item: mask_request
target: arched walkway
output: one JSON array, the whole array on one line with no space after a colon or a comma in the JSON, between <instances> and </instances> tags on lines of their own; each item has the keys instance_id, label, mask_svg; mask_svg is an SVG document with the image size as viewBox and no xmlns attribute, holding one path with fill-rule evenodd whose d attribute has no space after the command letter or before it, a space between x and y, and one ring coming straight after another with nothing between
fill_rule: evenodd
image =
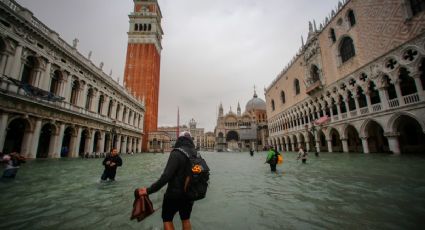
<instances>
[{"instance_id":1,"label":"arched walkway","mask_svg":"<svg viewBox=\"0 0 425 230\"><path fill-rule=\"evenodd\" d=\"M349 152L362 153L363 151L362 143L358 133L356 129L351 125L348 125L346 128L345 132L347 137L348 146L348 150Z\"/></svg>"},{"instance_id":2,"label":"arched walkway","mask_svg":"<svg viewBox=\"0 0 425 230\"><path fill-rule=\"evenodd\" d=\"M367 137L369 150L370 153L380 153L389 152L389 146L387 138L384 135L384 131L380 124L379 124L375 121L371 120L366 124L365 131L365 136Z\"/></svg>"},{"instance_id":3,"label":"arched walkway","mask_svg":"<svg viewBox=\"0 0 425 230\"><path fill-rule=\"evenodd\" d=\"M86 129L84 129L81 134L80 143L80 145L78 151L79 155L82 156L85 154L85 147L87 143L86 142L86 141L89 137L89 131Z\"/></svg>"},{"instance_id":4,"label":"arched walkway","mask_svg":"<svg viewBox=\"0 0 425 230\"><path fill-rule=\"evenodd\" d=\"M317 133L319 144L320 152L328 152L328 148L325 134L320 130L318 130Z\"/></svg>"},{"instance_id":5,"label":"arched walkway","mask_svg":"<svg viewBox=\"0 0 425 230\"><path fill-rule=\"evenodd\" d=\"M63 138L62 143L61 150L61 154L60 152L61 157L69 157L69 153L71 149L71 140L73 136L74 130L72 127L69 127L65 129Z\"/></svg>"},{"instance_id":6,"label":"arched walkway","mask_svg":"<svg viewBox=\"0 0 425 230\"><path fill-rule=\"evenodd\" d=\"M94 134L94 138L92 152L97 152L95 153L99 152L100 148L101 135L100 131L96 131Z\"/></svg>"},{"instance_id":7,"label":"arched walkway","mask_svg":"<svg viewBox=\"0 0 425 230\"><path fill-rule=\"evenodd\" d=\"M21 153L23 149L23 145L24 139L27 136L30 129L30 125L28 121L28 120L21 118L17 118L10 122L7 128L7 132L4 145L2 152L6 154L13 152L16 152Z\"/></svg>"},{"instance_id":8,"label":"arched walkway","mask_svg":"<svg viewBox=\"0 0 425 230\"><path fill-rule=\"evenodd\" d=\"M330 131L329 135L330 137L332 149L333 152L343 152L342 142L340 138L340 136L338 132L335 128L332 128Z\"/></svg>"},{"instance_id":9,"label":"arched walkway","mask_svg":"<svg viewBox=\"0 0 425 230\"><path fill-rule=\"evenodd\" d=\"M425 154L425 134L424 134L421 126L418 121L411 117L406 115L402 115L395 120L394 127L399 134L398 140L399 138L399 144L401 153L418 153Z\"/></svg>"},{"instance_id":10,"label":"arched walkway","mask_svg":"<svg viewBox=\"0 0 425 230\"><path fill-rule=\"evenodd\" d=\"M54 136L56 132L56 128L53 124L49 123L47 123L42 127L39 140L38 148L36 156L36 158L46 158L48 157L50 152L52 152L55 144L54 141Z\"/></svg>"}]
</instances>

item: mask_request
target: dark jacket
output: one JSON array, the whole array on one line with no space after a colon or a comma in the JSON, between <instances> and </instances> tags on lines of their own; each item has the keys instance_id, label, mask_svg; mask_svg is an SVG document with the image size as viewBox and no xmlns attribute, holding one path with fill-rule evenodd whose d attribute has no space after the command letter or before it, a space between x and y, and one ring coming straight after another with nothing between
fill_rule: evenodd
<instances>
[{"instance_id":1,"label":"dark jacket","mask_svg":"<svg viewBox=\"0 0 425 230\"><path fill-rule=\"evenodd\" d=\"M115 156L109 155L106 157L105 158L102 163L105 166L105 170L116 170L117 167L122 165L122 159L117 155ZM114 164L116 165L112 166L106 165L107 160L108 161L116 163Z\"/></svg>"},{"instance_id":2,"label":"dark jacket","mask_svg":"<svg viewBox=\"0 0 425 230\"><path fill-rule=\"evenodd\" d=\"M179 151L174 149L170 154L169 158L163 173L160 178L147 189L147 193L150 194L154 193L161 189L164 185L168 183L168 186L164 197L171 198L182 198L184 194L184 183L186 176L190 175L191 168L189 159L185 155ZM176 142L175 148L180 148L184 149L187 153L192 154L196 154L195 146L190 138L184 137L179 137Z\"/></svg>"}]
</instances>

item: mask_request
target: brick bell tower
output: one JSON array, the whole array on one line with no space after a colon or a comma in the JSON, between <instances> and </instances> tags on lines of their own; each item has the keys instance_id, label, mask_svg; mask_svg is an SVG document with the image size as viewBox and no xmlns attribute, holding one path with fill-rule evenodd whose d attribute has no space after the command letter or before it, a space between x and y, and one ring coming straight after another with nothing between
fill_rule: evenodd
<instances>
[{"instance_id":1,"label":"brick bell tower","mask_svg":"<svg viewBox=\"0 0 425 230\"><path fill-rule=\"evenodd\" d=\"M160 57L162 48L161 43L163 33L161 25L162 14L157 0L134 0L134 10L129 16L129 21L130 25L128 35L128 43L125 68L124 73L124 84L126 88L138 97L145 99L145 107L144 126L143 130L144 134L142 144L142 150L147 151L148 134L153 131L157 131L158 115L158 105L160 77Z\"/></svg>"}]
</instances>

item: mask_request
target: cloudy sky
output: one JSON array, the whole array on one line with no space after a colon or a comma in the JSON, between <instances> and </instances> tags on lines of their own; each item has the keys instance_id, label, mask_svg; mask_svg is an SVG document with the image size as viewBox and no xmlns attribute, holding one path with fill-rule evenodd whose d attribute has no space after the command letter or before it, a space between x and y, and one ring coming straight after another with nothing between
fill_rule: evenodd
<instances>
[{"instance_id":1,"label":"cloudy sky","mask_svg":"<svg viewBox=\"0 0 425 230\"><path fill-rule=\"evenodd\" d=\"M253 96L254 84L260 98L264 99L264 87L268 86L301 46L301 34L306 38L308 31L308 21L316 20L318 26L337 4L337 0L219 0L212 1L203 0L158 0L163 16L162 25L164 32L161 62L161 77L159 111L159 126L175 125L178 105L180 109L181 124L187 124L192 117L198 122L198 127L204 128L208 131L213 131L216 121L218 106L221 101L226 114L231 107L234 112L239 101L243 112L246 104ZM34 15L70 44L75 37L79 39L78 49L84 56L93 51L92 60L96 63L104 62L104 71L108 74L112 70L112 77L122 81L124 70L127 42L128 15L133 9L133 0L16 0L22 5L32 11Z\"/></svg>"}]
</instances>

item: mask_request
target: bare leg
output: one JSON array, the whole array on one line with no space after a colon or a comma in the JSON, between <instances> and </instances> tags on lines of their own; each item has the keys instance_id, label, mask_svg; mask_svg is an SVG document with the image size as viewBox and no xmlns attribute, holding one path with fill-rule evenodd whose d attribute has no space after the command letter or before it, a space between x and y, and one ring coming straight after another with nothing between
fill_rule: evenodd
<instances>
[{"instance_id":1,"label":"bare leg","mask_svg":"<svg viewBox=\"0 0 425 230\"><path fill-rule=\"evenodd\" d=\"M163 222L164 228L164 230L174 230L174 227L173 222Z\"/></svg>"},{"instance_id":2,"label":"bare leg","mask_svg":"<svg viewBox=\"0 0 425 230\"><path fill-rule=\"evenodd\" d=\"M187 220L182 220L182 226L183 230L189 230L193 229L191 227L191 223L189 219Z\"/></svg>"}]
</instances>

